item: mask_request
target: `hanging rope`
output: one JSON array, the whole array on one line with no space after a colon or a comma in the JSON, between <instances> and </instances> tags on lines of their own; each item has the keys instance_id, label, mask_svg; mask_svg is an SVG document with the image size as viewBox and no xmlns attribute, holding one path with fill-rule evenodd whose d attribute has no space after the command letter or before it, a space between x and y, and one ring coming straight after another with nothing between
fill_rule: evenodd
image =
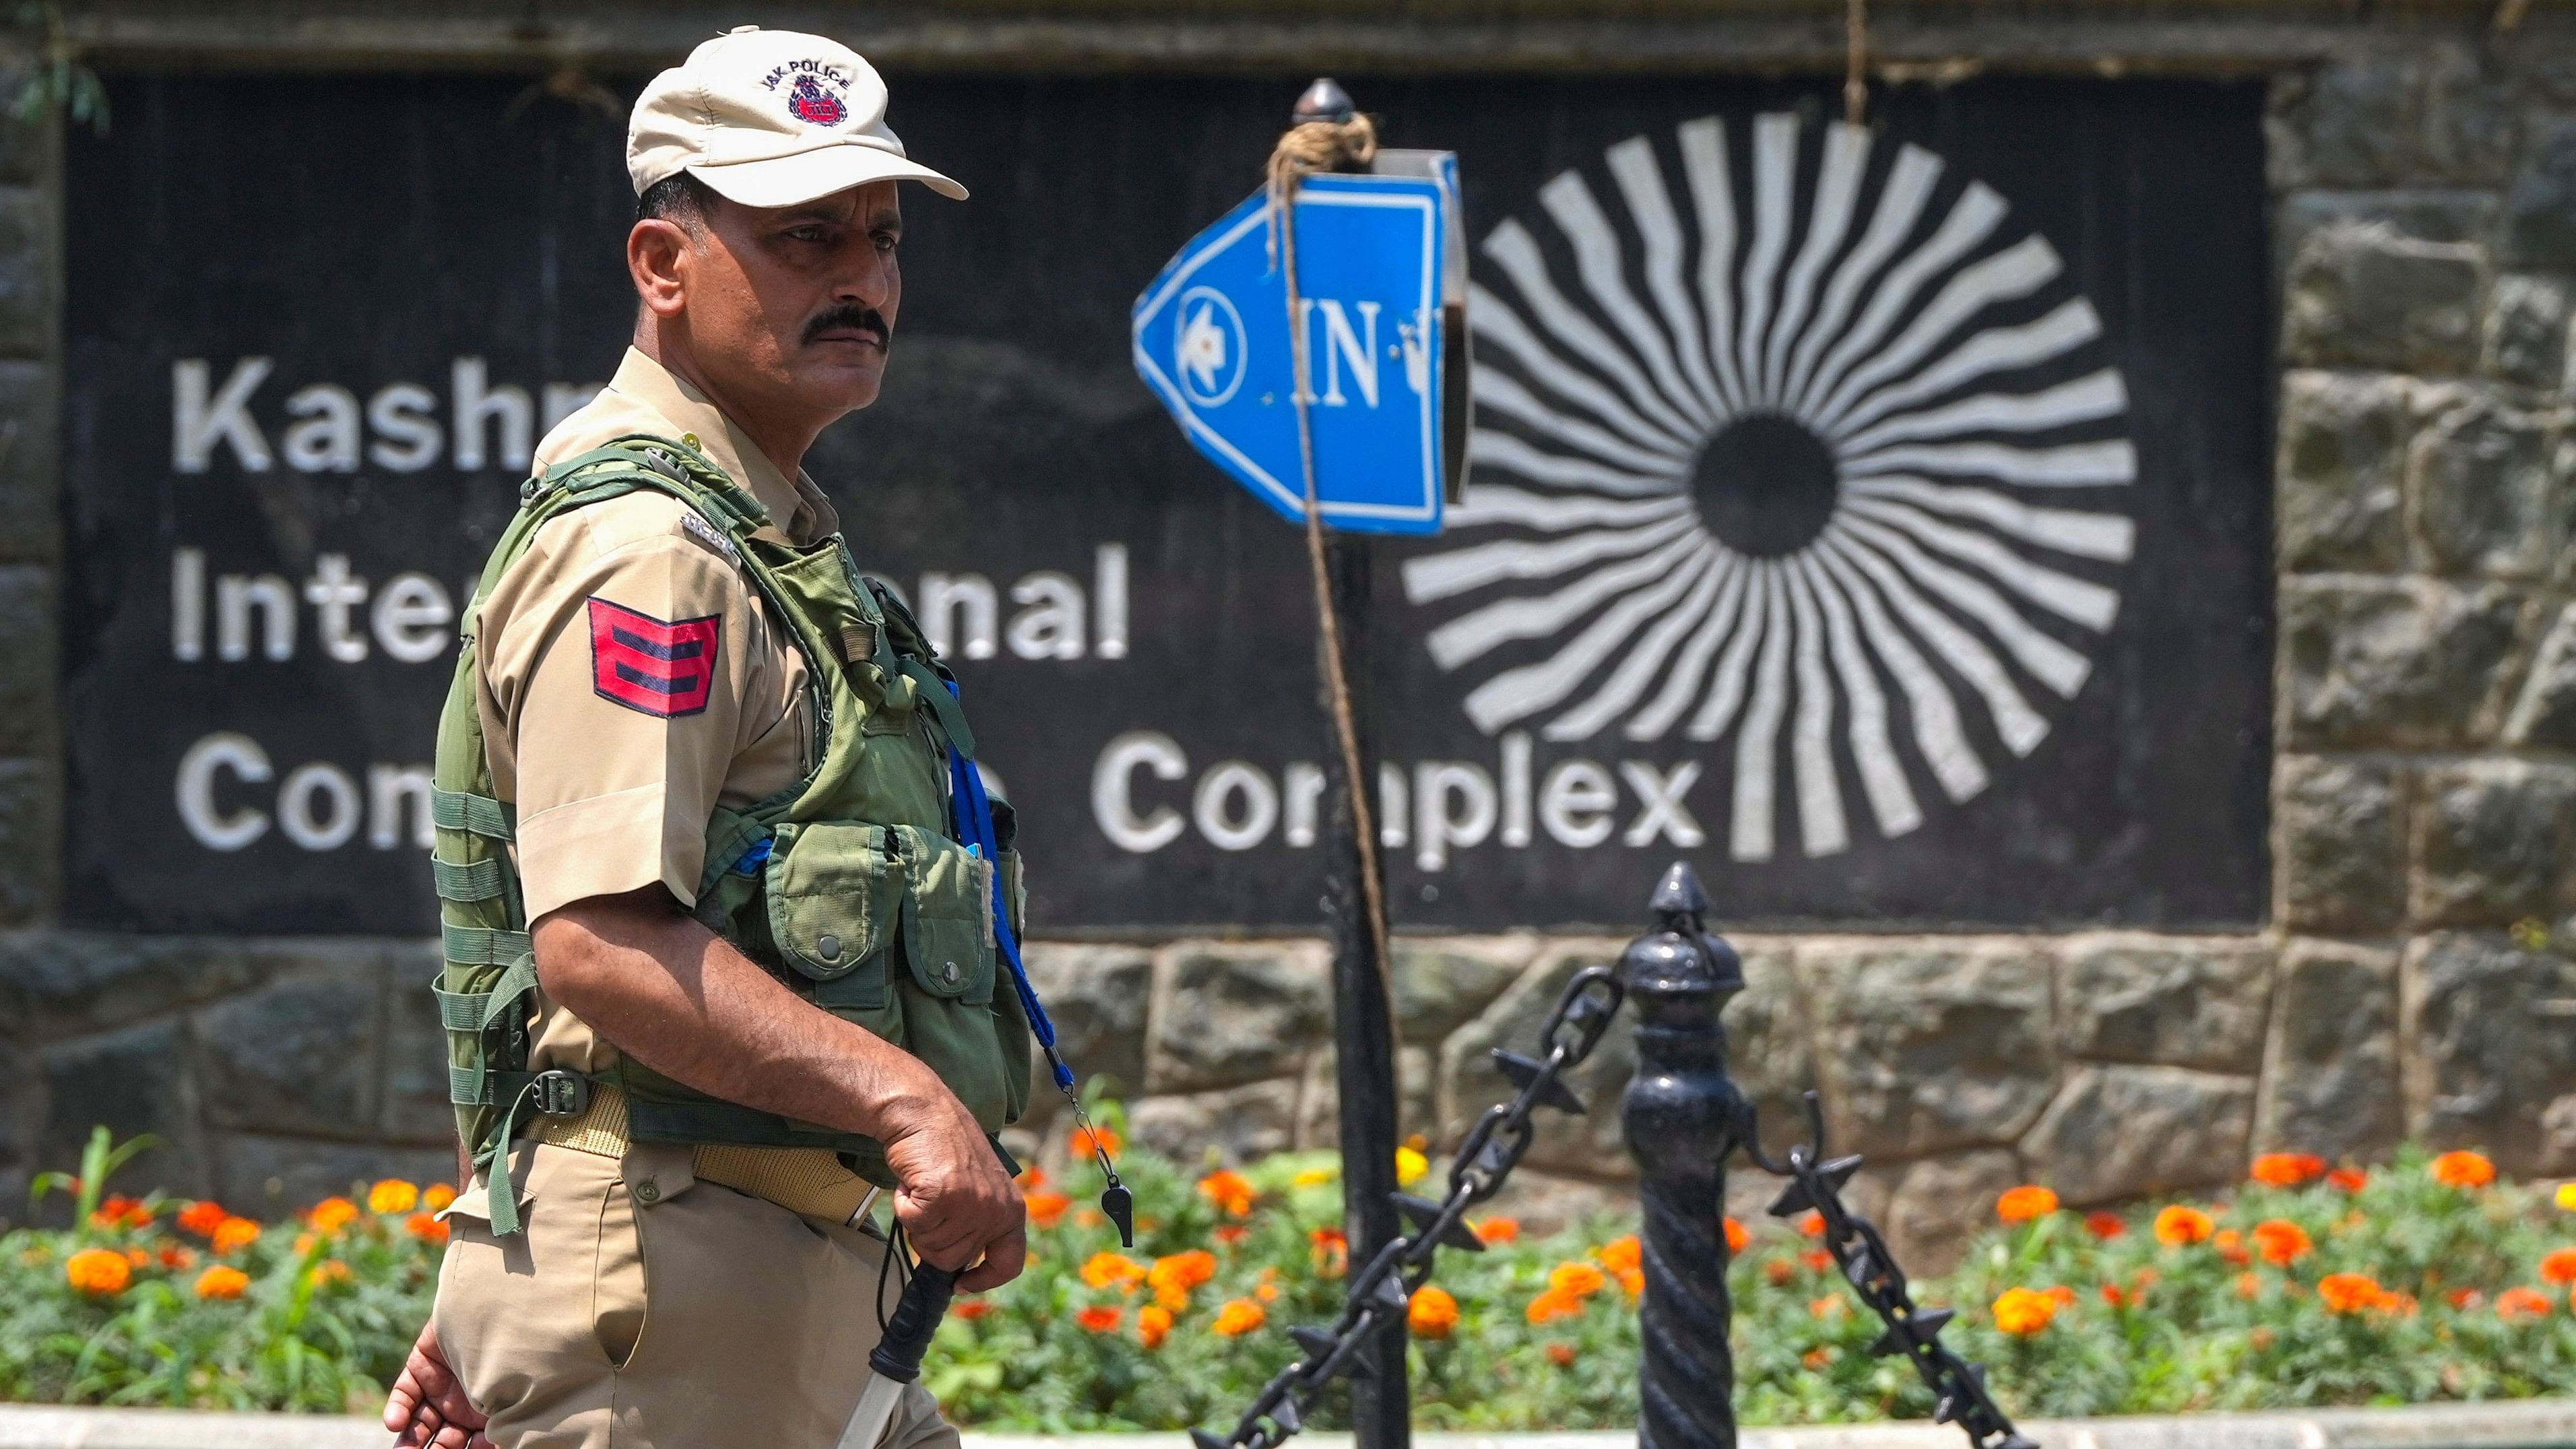
<instances>
[{"instance_id":1,"label":"hanging rope","mask_svg":"<svg viewBox=\"0 0 2576 1449\"><path fill-rule=\"evenodd\" d=\"M1379 843L1349 687L1341 622L1333 602L1320 510L1308 400L1310 372L1307 339L1298 287L1292 203L1303 176L1366 166L1378 149L1374 124L1363 114L1344 121L1317 120L1296 124L1280 138L1266 168L1272 237L1285 280L1289 328L1292 340L1294 404L1300 444L1307 550L1320 628L1328 698L1344 770L1359 855L1366 926L1375 954L1381 988L1387 992L1389 1033L1396 1029L1391 986L1392 960L1379 855Z\"/></svg>"},{"instance_id":2,"label":"hanging rope","mask_svg":"<svg viewBox=\"0 0 2576 1449\"><path fill-rule=\"evenodd\" d=\"M1867 27L1866 0L1847 0L1845 21L1846 39L1846 72L1843 92L1846 122L1855 127L1863 126L1867 100L1866 72L1867 56Z\"/></svg>"}]
</instances>

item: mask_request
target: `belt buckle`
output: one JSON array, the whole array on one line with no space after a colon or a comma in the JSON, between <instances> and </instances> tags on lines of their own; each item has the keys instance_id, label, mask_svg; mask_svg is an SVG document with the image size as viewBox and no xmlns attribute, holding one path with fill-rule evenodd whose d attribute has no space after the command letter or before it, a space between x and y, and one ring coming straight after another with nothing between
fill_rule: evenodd
<instances>
[{"instance_id":1,"label":"belt buckle","mask_svg":"<svg viewBox=\"0 0 2576 1449\"><path fill-rule=\"evenodd\" d=\"M551 1117L573 1117L585 1111L590 1101L590 1083L585 1077L573 1072L558 1069L541 1072L534 1078L531 1107L538 1114Z\"/></svg>"}]
</instances>

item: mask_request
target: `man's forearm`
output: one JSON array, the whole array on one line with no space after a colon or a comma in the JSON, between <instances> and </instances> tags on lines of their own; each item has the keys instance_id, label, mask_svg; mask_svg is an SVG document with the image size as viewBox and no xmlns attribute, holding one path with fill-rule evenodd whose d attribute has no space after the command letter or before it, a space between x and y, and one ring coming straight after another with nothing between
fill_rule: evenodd
<instances>
[{"instance_id":1,"label":"man's forearm","mask_svg":"<svg viewBox=\"0 0 2576 1449\"><path fill-rule=\"evenodd\" d=\"M540 984L547 995L619 1048L658 1072L714 1097L824 1126L889 1140L943 1110L963 1110L920 1060L860 1027L813 1007L702 925L674 908L667 893L657 886L626 895L580 901L540 918L533 933Z\"/></svg>"}]
</instances>

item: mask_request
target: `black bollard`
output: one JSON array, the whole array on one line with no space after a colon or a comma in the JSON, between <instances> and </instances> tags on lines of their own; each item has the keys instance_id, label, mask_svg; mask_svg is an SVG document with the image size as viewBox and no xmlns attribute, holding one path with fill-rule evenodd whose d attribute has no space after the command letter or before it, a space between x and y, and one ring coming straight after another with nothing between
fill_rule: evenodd
<instances>
[{"instance_id":1,"label":"black bollard","mask_svg":"<svg viewBox=\"0 0 2576 1449\"><path fill-rule=\"evenodd\" d=\"M1690 865L1678 861L1665 873L1650 903L1658 925L1631 943L1620 960L1621 980L1638 1013L1635 1035L1638 1064L1621 1109L1625 1137L1641 1171L1643 1271L1640 1449L1735 1449L1736 1431L1731 1405L1734 1376L1728 1337L1731 1308L1725 1276L1728 1256L1723 1240L1724 1158L1734 1149L1741 1096L1728 1075L1721 1010L1745 983L1734 949L1704 931L1707 896Z\"/></svg>"}]
</instances>

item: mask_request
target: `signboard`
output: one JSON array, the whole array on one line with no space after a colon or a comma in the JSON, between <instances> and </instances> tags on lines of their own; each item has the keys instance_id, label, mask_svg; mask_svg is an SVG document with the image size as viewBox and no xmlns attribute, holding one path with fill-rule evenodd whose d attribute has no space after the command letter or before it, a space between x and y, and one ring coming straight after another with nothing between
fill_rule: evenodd
<instances>
[{"instance_id":1,"label":"signboard","mask_svg":"<svg viewBox=\"0 0 2576 1449\"><path fill-rule=\"evenodd\" d=\"M1316 500L1327 522L1346 531L1406 534L1437 533L1444 499L1444 306L1455 167L1439 179L1316 175L1302 184L1294 206L1300 323L1307 333L1309 430L1314 442ZM1255 192L1187 245L1137 300L1133 320L1135 367L1202 453L1285 518L1303 522L1306 500L1284 256L1270 197Z\"/></svg>"},{"instance_id":2,"label":"signboard","mask_svg":"<svg viewBox=\"0 0 2576 1449\"><path fill-rule=\"evenodd\" d=\"M1346 78L1391 132L1455 146L1472 178L1473 481L1440 535L1383 547L1370 628L1395 921L1414 928L1632 927L1663 864L1693 858L1728 924L2243 926L2263 918L2272 647L2261 86L2169 81L1984 81L1886 96L1874 132L1833 127L1829 86L1627 77ZM142 930L428 932L425 777L462 594L511 511L531 441L613 372L634 315L619 248L632 214L616 125L503 77L300 76L120 78L113 133L72 137L67 195L66 914L79 925ZM1243 491L1219 486L1134 370L1130 303L1180 245L1252 185L1301 77L897 78L897 121L918 153L976 188L968 204L908 192L903 301L882 401L823 435L807 465L840 505L859 558L907 594L963 678L987 761L1022 811L1036 935L1315 925L1326 760L1300 539ZM1400 394L1380 311L1380 402Z\"/></svg>"}]
</instances>

